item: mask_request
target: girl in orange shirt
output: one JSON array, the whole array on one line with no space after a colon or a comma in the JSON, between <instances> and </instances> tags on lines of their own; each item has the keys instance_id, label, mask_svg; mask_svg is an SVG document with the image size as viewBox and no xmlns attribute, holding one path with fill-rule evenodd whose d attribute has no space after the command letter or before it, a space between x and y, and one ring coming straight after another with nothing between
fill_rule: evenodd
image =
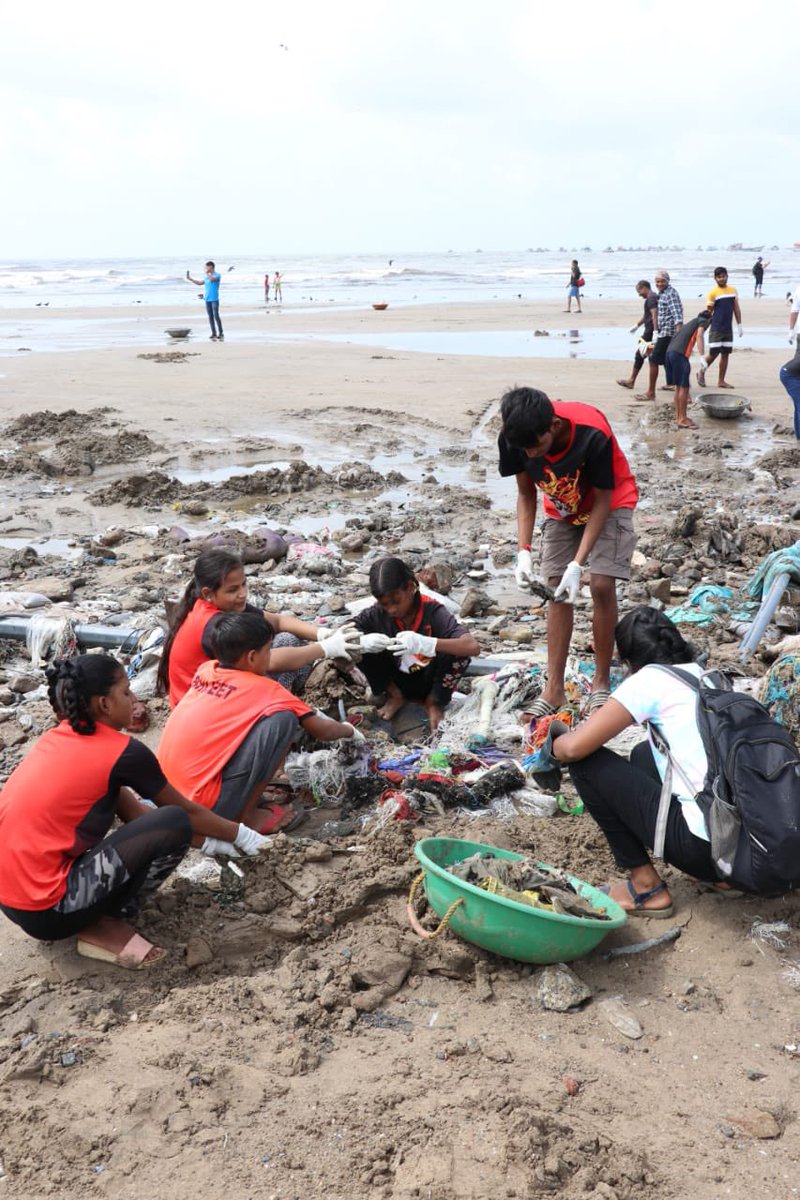
<instances>
[{"instance_id":1,"label":"girl in orange shirt","mask_svg":"<svg viewBox=\"0 0 800 1200\"><path fill-rule=\"evenodd\" d=\"M194 843L210 853L256 853L270 841L185 799L168 781L151 750L122 731L131 723L133 697L125 670L108 655L83 655L70 659L56 659L47 670L49 698L60 724L46 732L12 773L0 794L0 909L29 935L42 940L57 940L78 934L77 953L134 970L151 966L167 954L134 931L125 919L137 915L141 900L163 883ZM141 804L135 793L150 797L157 807ZM109 833L116 816L124 823Z\"/></svg>"},{"instance_id":2,"label":"girl in orange shirt","mask_svg":"<svg viewBox=\"0 0 800 1200\"><path fill-rule=\"evenodd\" d=\"M157 682L161 694L168 693L173 708L185 694L200 663L214 657L212 640L216 623L222 614L249 611L260 614L262 610L247 604L247 587L242 560L236 555L222 549L211 549L200 554L195 564L193 576L173 614L170 629L163 647ZM349 657L348 648L358 648L359 638L347 627L337 630L301 621L290 615L262 611L277 638L273 643L270 673L275 677L283 675L282 682L296 692L306 679L301 669L325 657ZM287 680L286 673L293 673L294 678Z\"/></svg>"}]
</instances>

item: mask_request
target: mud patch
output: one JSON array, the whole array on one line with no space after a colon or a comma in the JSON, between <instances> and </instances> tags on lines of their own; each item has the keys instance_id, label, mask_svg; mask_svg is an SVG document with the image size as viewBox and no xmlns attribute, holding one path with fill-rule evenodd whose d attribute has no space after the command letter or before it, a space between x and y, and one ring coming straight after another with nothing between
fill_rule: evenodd
<instances>
[{"instance_id":1,"label":"mud patch","mask_svg":"<svg viewBox=\"0 0 800 1200\"><path fill-rule=\"evenodd\" d=\"M154 361L158 363L182 363L186 361L191 357L199 356L199 352L173 351L161 351L149 353L141 353L136 356L140 359Z\"/></svg>"}]
</instances>

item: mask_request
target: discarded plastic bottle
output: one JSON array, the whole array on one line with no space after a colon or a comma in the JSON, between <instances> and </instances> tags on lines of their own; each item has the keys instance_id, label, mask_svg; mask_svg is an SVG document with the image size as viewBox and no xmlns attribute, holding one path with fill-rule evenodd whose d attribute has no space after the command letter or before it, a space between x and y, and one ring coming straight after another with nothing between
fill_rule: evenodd
<instances>
[{"instance_id":1,"label":"discarded plastic bottle","mask_svg":"<svg viewBox=\"0 0 800 1200\"><path fill-rule=\"evenodd\" d=\"M584 805L582 800L579 796L574 802L569 801L560 791L556 796L556 802L559 810L568 815L582 815L584 812Z\"/></svg>"},{"instance_id":2,"label":"discarded plastic bottle","mask_svg":"<svg viewBox=\"0 0 800 1200\"><path fill-rule=\"evenodd\" d=\"M450 766L448 749L438 749L433 751L428 755L427 762L427 767L440 771L449 771Z\"/></svg>"}]
</instances>

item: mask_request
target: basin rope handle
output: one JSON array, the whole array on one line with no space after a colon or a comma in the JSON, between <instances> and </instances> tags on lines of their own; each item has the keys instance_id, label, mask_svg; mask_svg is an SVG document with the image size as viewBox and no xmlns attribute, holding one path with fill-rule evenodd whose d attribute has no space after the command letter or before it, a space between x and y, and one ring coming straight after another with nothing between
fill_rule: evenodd
<instances>
[{"instance_id":1,"label":"basin rope handle","mask_svg":"<svg viewBox=\"0 0 800 1200\"><path fill-rule=\"evenodd\" d=\"M425 872L421 871L412 882L407 903L407 914L413 930L421 937L427 940L432 940L444 932L457 908L465 902L463 897L456 899L449 907L437 927L434 931L427 931L422 927L414 909L417 891L424 878Z\"/></svg>"}]
</instances>

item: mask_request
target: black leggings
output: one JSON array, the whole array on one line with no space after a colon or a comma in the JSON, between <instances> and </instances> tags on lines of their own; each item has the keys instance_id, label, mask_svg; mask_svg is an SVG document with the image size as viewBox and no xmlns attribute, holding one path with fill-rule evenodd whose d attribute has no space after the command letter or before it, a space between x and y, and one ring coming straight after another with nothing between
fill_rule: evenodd
<instances>
[{"instance_id":1,"label":"black leggings","mask_svg":"<svg viewBox=\"0 0 800 1200\"><path fill-rule=\"evenodd\" d=\"M51 909L32 911L0 906L5 914L29 935L40 940L59 940L79 933L105 916L130 918L135 916L142 900L157 889L182 860L190 846L192 835L188 814L176 806L168 806L148 813L119 827L94 847L75 860L67 877L65 895Z\"/></svg>"},{"instance_id":2,"label":"black leggings","mask_svg":"<svg viewBox=\"0 0 800 1200\"><path fill-rule=\"evenodd\" d=\"M408 673L399 671L397 658L388 651L377 654L364 655L359 665L374 693L384 692L390 683L394 683L405 699L421 701L430 696L433 703L443 708L449 704L453 693L464 674L471 660L438 653L428 665L416 671Z\"/></svg>"},{"instance_id":3,"label":"black leggings","mask_svg":"<svg viewBox=\"0 0 800 1200\"><path fill-rule=\"evenodd\" d=\"M649 744L645 742L635 747L629 761L603 747L579 762L569 763L570 775L585 806L605 834L617 866L624 871L651 863L646 847L652 847L661 792L661 781ZM682 813L680 801L673 794L669 809L664 854L664 861L701 880L715 882L719 877L713 865L710 843L692 834Z\"/></svg>"}]
</instances>

